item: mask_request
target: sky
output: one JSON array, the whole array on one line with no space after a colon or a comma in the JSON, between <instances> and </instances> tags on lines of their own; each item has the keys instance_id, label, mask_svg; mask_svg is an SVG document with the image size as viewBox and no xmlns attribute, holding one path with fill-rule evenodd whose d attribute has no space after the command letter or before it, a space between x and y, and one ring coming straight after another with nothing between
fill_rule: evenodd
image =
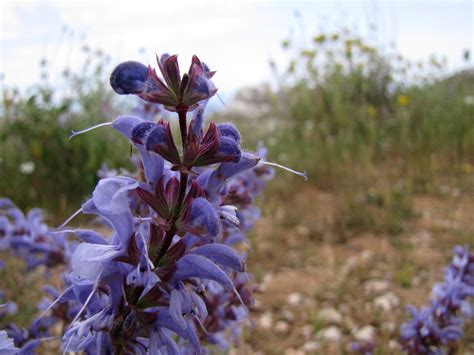
<instances>
[{"instance_id":1,"label":"sky","mask_svg":"<svg viewBox=\"0 0 474 355\"><path fill-rule=\"evenodd\" d=\"M472 53L474 48L473 1L381 1L343 1L235 0L206 1L161 0L147 1L136 0L124 1L89 1L75 0L53 1L1 0L0 5L0 72L3 76L1 86L25 88L37 82L40 74L39 63L42 58L47 59L53 72L59 74L65 67L80 68L84 58L80 48L85 44L111 55L113 64L128 60L136 60L153 65L155 53L178 53L181 64L187 68L192 54L196 54L217 72L214 80L222 97L227 98L240 87L256 85L264 81L272 82L272 74L269 64L271 58L281 67L288 62L288 56L281 48L281 41L290 36L303 43L319 32L336 30L347 27L381 47L392 46L410 60L426 60L432 53L446 58L449 70L459 70L467 65L462 59L463 50L469 49ZM370 24L376 25L377 31L370 31Z\"/></svg>"}]
</instances>

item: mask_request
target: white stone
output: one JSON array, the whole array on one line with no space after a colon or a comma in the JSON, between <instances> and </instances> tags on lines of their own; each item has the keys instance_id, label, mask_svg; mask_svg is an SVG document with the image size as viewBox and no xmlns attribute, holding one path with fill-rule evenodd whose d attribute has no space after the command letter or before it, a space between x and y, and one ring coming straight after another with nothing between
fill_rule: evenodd
<instances>
[{"instance_id":1,"label":"white stone","mask_svg":"<svg viewBox=\"0 0 474 355\"><path fill-rule=\"evenodd\" d=\"M385 332L389 333L393 333L396 329L397 328L397 324L395 322L391 321L386 321L388 322L383 322L381 326L381 329Z\"/></svg>"},{"instance_id":2,"label":"white stone","mask_svg":"<svg viewBox=\"0 0 474 355\"><path fill-rule=\"evenodd\" d=\"M300 350L298 350L291 348L289 348L284 350L284 355L304 355L304 352Z\"/></svg>"},{"instance_id":3,"label":"white stone","mask_svg":"<svg viewBox=\"0 0 474 355\"><path fill-rule=\"evenodd\" d=\"M321 348L321 346L319 342L315 341L307 341L300 349L303 351L313 353Z\"/></svg>"},{"instance_id":4,"label":"white stone","mask_svg":"<svg viewBox=\"0 0 474 355\"><path fill-rule=\"evenodd\" d=\"M318 338L329 341L337 342L341 340L342 334L339 328L334 326L330 326L330 327L320 330L317 334Z\"/></svg>"},{"instance_id":5,"label":"white stone","mask_svg":"<svg viewBox=\"0 0 474 355\"><path fill-rule=\"evenodd\" d=\"M301 294L297 292L294 292L290 294L287 299L288 303L293 306L297 305L301 303L302 299L303 298Z\"/></svg>"},{"instance_id":6,"label":"white stone","mask_svg":"<svg viewBox=\"0 0 474 355\"><path fill-rule=\"evenodd\" d=\"M354 333L354 337L359 341L364 342L368 342L375 339L376 331L375 327L374 327L370 325L365 325Z\"/></svg>"},{"instance_id":7,"label":"white stone","mask_svg":"<svg viewBox=\"0 0 474 355\"><path fill-rule=\"evenodd\" d=\"M289 325L287 322L283 321L277 321L274 328L277 333L284 334L288 332L289 330Z\"/></svg>"},{"instance_id":8,"label":"white stone","mask_svg":"<svg viewBox=\"0 0 474 355\"><path fill-rule=\"evenodd\" d=\"M382 309L382 310L387 312L390 311L399 306L400 302L400 300L398 296L392 292L388 292L384 294L375 298L374 301L374 305L378 308Z\"/></svg>"},{"instance_id":9,"label":"white stone","mask_svg":"<svg viewBox=\"0 0 474 355\"><path fill-rule=\"evenodd\" d=\"M287 309L285 309L281 312L281 316L285 321L292 322L293 322L295 318L294 313Z\"/></svg>"},{"instance_id":10,"label":"white stone","mask_svg":"<svg viewBox=\"0 0 474 355\"><path fill-rule=\"evenodd\" d=\"M386 291L390 288L390 282L386 280L381 279L371 280L365 283L364 288L368 294L369 293L379 294Z\"/></svg>"},{"instance_id":11,"label":"white stone","mask_svg":"<svg viewBox=\"0 0 474 355\"><path fill-rule=\"evenodd\" d=\"M260 316L258 323L260 327L267 330L271 328L273 325L273 317L271 313L267 312Z\"/></svg>"},{"instance_id":12,"label":"white stone","mask_svg":"<svg viewBox=\"0 0 474 355\"><path fill-rule=\"evenodd\" d=\"M401 347L399 343L396 341L392 339L393 340L390 340L388 344L388 348L392 351L401 351Z\"/></svg>"},{"instance_id":13,"label":"white stone","mask_svg":"<svg viewBox=\"0 0 474 355\"><path fill-rule=\"evenodd\" d=\"M342 321L342 316L336 309L332 308L326 308L321 310L318 314L318 318L326 323L333 324L340 324Z\"/></svg>"},{"instance_id":14,"label":"white stone","mask_svg":"<svg viewBox=\"0 0 474 355\"><path fill-rule=\"evenodd\" d=\"M308 338L311 336L312 336L314 330L313 326L309 325L305 325L300 328L299 332L303 337Z\"/></svg>"}]
</instances>

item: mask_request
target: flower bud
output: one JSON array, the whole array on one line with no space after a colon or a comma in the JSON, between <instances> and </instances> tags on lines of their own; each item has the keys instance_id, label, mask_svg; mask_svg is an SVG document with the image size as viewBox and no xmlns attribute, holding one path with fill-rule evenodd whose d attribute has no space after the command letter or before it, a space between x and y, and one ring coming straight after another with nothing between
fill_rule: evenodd
<instances>
[{"instance_id":1,"label":"flower bud","mask_svg":"<svg viewBox=\"0 0 474 355\"><path fill-rule=\"evenodd\" d=\"M148 69L146 66L141 63L134 61L128 61L118 65L113 71L110 77L110 84L114 91L120 95L133 94L139 94L143 92L146 86L146 84Z\"/></svg>"}]
</instances>

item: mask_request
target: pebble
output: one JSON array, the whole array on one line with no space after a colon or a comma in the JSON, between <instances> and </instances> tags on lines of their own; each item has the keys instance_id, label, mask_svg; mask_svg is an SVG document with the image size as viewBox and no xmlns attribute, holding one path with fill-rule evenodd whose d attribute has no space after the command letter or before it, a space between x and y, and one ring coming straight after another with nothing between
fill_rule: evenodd
<instances>
[{"instance_id":1,"label":"pebble","mask_svg":"<svg viewBox=\"0 0 474 355\"><path fill-rule=\"evenodd\" d=\"M300 350L297 350L293 348L289 348L284 350L284 355L304 355L304 352Z\"/></svg>"},{"instance_id":2,"label":"pebble","mask_svg":"<svg viewBox=\"0 0 474 355\"><path fill-rule=\"evenodd\" d=\"M277 321L274 328L277 333L284 334L288 332L289 330L289 325L287 322L283 321Z\"/></svg>"},{"instance_id":3,"label":"pebble","mask_svg":"<svg viewBox=\"0 0 474 355\"><path fill-rule=\"evenodd\" d=\"M330 327L320 330L317 334L318 338L329 341L332 341L336 342L341 340L342 334L339 328L334 326L330 326Z\"/></svg>"},{"instance_id":4,"label":"pebble","mask_svg":"<svg viewBox=\"0 0 474 355\"><path fill-rule=\"evenodd\" d=\"M260 317L258 322L260 327L267 330L271 328L273 325L273 317L271 313L267 312L263 314Z\"/></svg>"},{"instance_id":5,"label":"pebble","mask_svg":"<svg viewBox=\"0 0 474 355\"><path fill-rule=\"evenodd\" d=\"M301 236L304 237L305 237L309 236L311 231L310 230L307 226L303 225L297 225L295 228L296 233Z\"/></svg>"},{"instance_id":6,"label":"pebble","mask_svg":"<svg viewBox=\"0 0 474 355\"><path fill-rule=\"evenodd\" d=\"M397 328L397 324L394 322L392 321L382 322L381 328L384 332L391 333L395 332Z\"/></svg>"},{"instance_id":7,"label":"pebble","mask_svg":"<svg viewBox=\"0 0 474 355\"><path fill-rule=\"evenodd\" d=\"M295 318L294 313L287 309L283 309L285 310L282 310L281 315L282 319L288 322L293 322Z\"/></svg>"},{"instance_id":8,"label":"pebble","mask_svg":"<svg viewBox=\"0 0 474 355\"><path fill-rule=\"evenodd\" d=\"M302 300L302 298L303 298L301 294L297 292L293 292L288 296L287 300L290 305L295 306L299 304Z\"/></svg>"},{"instance_id":9,"label":"pebble","mask_svg":"<svg viewBox=\"0 0 474 355\"><path fill-rule=\"evenodd\" d=\"M321 347L320 343L316 341L308 341L300 348L302 351L309 352L314 352L320 349Z\"/></svg>"},{"instance_id":10,"label":"pebble","mask_svg":"<svg viewBox=\"0 0 474 355\"><path fill-rule=\"evenodd\" d=\"M313 326L309 325L305 325L300 328L299 332L303 337L308 338L311 336L312 336L314 330Z\"/></svg>"},{"instance_id":11,"label":"pebble","mask_svg":"<svg viewBox=\"0 0 474 355\"><path fill-rule=\"evenodd\" d=\"M376 280L371 280L365 283L364 288L367 293L370 293L379 294L386 291L390 288L390 282L386 280L380 279Z\"/></svg>"},{"instance_id":12,"label":"pebble","mask_svg":"<svg viewBox=\"0 0 474 355\"><path fill-rule=\"evenodd\" d=\"M323 309L319 312L317 317L321 320L325 322L327 324L339 324L341 323L343 318L342 316L336 309L332 308L326 308L324 309Z\"/></svg>"},{"instance_id":13,"label":"pebble","mask_svg":"<svg viewBox=\"0 0 474 355\"><path fill-rule=\"evenodd\" d=\"M400 344L396 341L392 339L393 340L390 340L388 344L388 348L392 351L401 351L402 349Z\"/></svg>"},{"instance_id":14,"label":"pebble","mask_svg":"<svg viewBox=\"0 0 474 355\"><path fill-rule=\"evenodd\" d=\"M388 292L384 294L375 298L374 301L374 305L379 308L386 312L391 311L395 308L399 306L400 302L400 301L399 297L394 293L392 292Z\"/></svg>"},{"instance_id":15,"label":"pebble","mask_svg":"<svg viewBox=\"0 0 474 355\"><path fill-rule=\"evenodd\" d=\"M370 325L365 325L354 333L354 336L358 341L363 342L368 342L375 339L376 331L375 327L374 327Z\"/></svg>"}]
</instances>

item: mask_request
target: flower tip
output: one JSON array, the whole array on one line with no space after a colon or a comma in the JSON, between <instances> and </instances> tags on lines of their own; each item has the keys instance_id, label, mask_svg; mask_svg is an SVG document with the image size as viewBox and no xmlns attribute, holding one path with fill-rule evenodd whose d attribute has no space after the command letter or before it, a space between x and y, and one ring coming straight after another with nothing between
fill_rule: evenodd
<instances>
[{"instance_id":1,"label":"flower tip","mask_svg":"<svg viewBox=\"0 0 474 355\"><path fill-rule=\"evenodd\" d=\"M133 61L128 61L118 65L113 71L110 77L110 84L113 90L117 93L121 95L134 94L138 94L142 92L145 86L145 83L148 76L149 71L149 67L148 67L141 63Z\"/></svg>"}]
</instances>

